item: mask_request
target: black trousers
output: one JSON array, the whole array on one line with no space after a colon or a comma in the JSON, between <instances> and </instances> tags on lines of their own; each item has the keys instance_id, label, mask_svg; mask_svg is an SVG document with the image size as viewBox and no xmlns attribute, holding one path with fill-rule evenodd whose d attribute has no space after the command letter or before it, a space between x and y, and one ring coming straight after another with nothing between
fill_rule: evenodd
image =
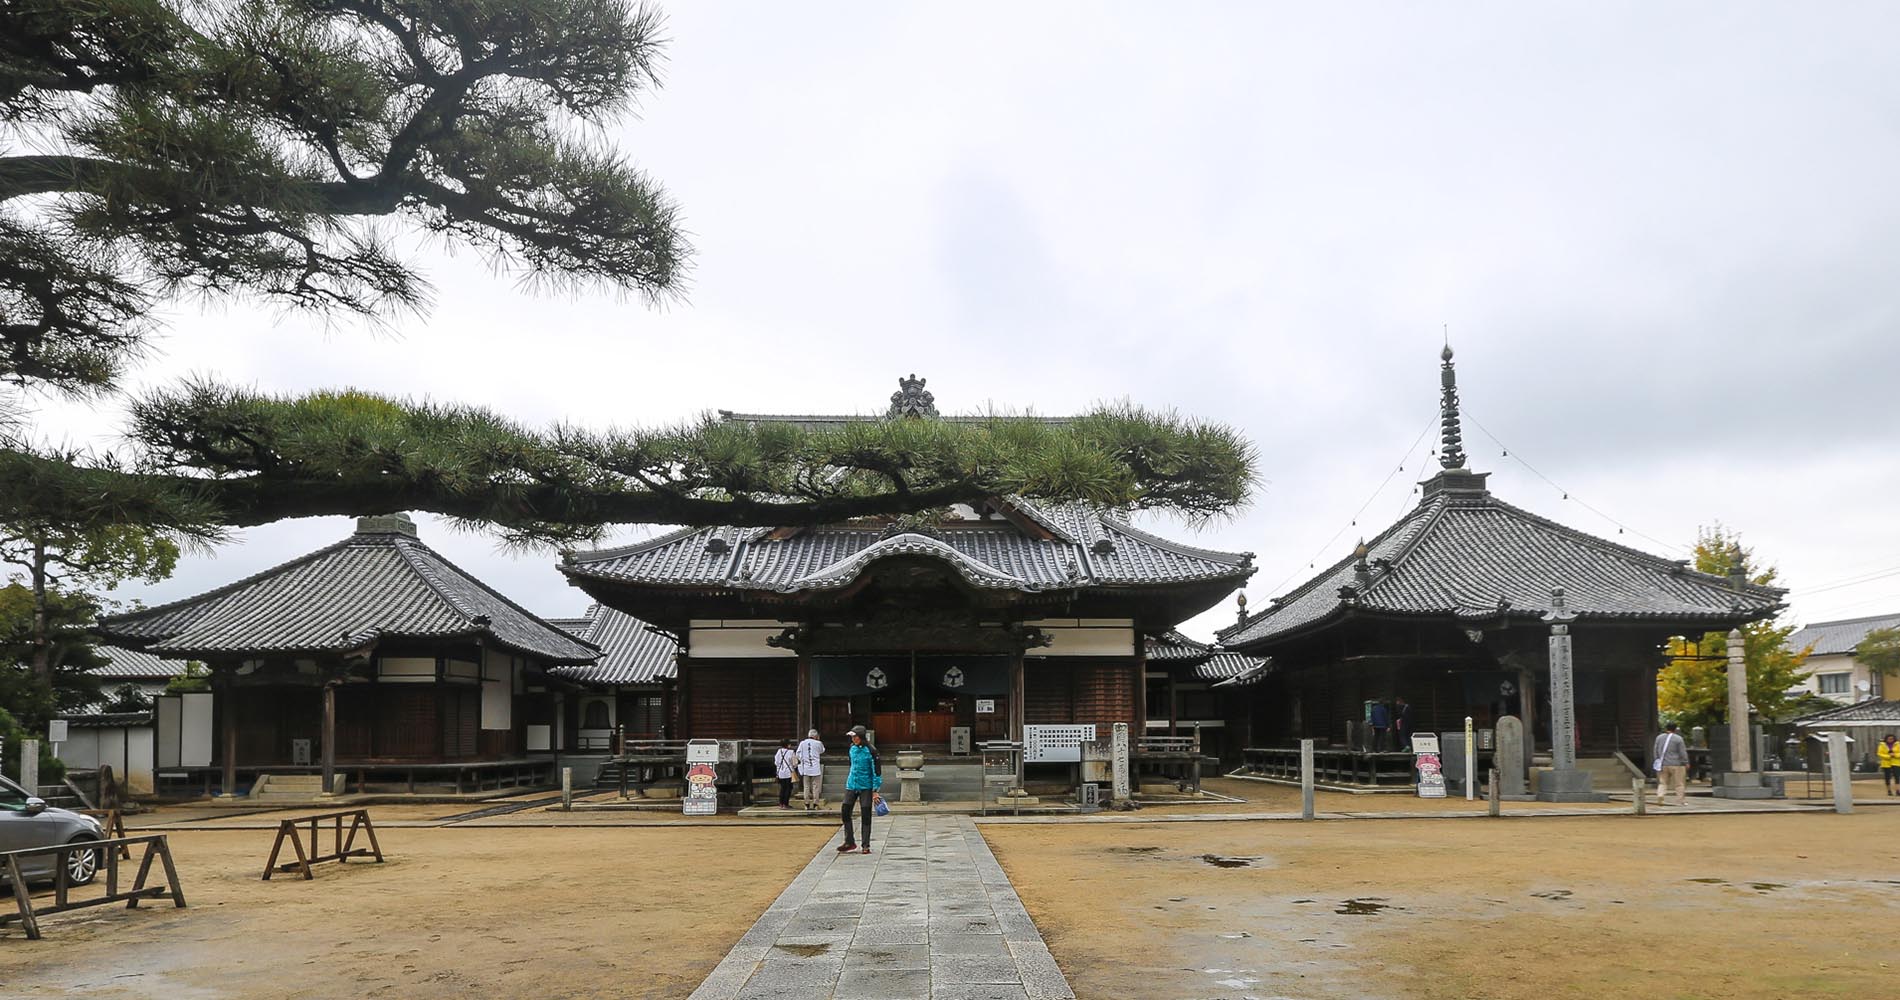
<instances>
[{"instance_id":1,"label":"black trousers","mask_svg":"<svg viewBox=\"0 0 1900 1000\"><path fill-rule=\"evenodd\" d=\"M779 787L779 805L782 807L788 806L792 792L793 780L788 777L782 777L777 779Z\"/></svg>"},{"instance_id":2,"label":"black trousers","mask_svg":"<svg viewBox=\"0 0 1900 1000\"><path fill-rule=\"evenodd\" d=\"M1888 788L1900 783L1900 767L1887 767L1882 769L1884 779Z\"/></svg>"},{"instance_id":3,"label":"black trousers","mask_svg":"<svg viewBox=\"0 0 1900 1000\"><path fill-rule=\"evenodd\" d=\"M870 846L873 811L873 791L846 789L841 809L841 814L846 846L860 845L866 847ZM862 833L858 840L853 841L852 814L854 804L860 809Z\"/></svg>"}]
</instances>

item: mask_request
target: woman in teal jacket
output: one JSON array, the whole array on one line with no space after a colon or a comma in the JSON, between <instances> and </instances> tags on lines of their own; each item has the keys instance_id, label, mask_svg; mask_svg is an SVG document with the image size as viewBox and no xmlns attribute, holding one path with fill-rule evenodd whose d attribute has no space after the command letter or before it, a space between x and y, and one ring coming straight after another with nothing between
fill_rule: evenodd
<instances>
[{"instance_id":1,"label":"woman in teal jacket","mask_svg":"<svg viewBox=\"0 0 1900 1000\"><path fill-rule=\"evenodd\" d=\"M849 759L850 764L841 811L844 841L837 850L841 853L856 851L865 854L870 854L871 828L874 806L881 788L881 774L877 754L867 741L865 726L854 726L850 733ZM853 840L852 814L854 806L860 809L862 833L858 843Z\"/></svg>"}]
</instances>

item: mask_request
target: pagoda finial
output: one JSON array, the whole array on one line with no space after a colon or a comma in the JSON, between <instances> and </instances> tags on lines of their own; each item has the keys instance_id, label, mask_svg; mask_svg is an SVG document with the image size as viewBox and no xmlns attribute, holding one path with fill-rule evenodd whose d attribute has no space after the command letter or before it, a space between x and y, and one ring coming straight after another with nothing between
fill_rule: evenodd
<instances>
[{"instance_id":1,"label":"pagoda finial","mask_svg":"<svg viewBox=\"0 0 1900 1000\"><path fill-rule=\"evenodd\" d=\"M940 414L934 405L934 395L925 389L927 381L913 374L899 379L900 390L891 396L887 418L911 417L936 417Z\"/></svg>"},{"instance_id":2,"label":"pagoda finial","mask_svg":"<svg viewBox=\"0 0 1900 1000\"><path fill-rule=\"evenodd\" d=\"M1466 467L1466 457L1462 447L1462 437L1453 353L1448 341L1441 352L1441 446L1439 460L1442 467L1447 470L1462 469Z\"/></svg>"}]
</instances>

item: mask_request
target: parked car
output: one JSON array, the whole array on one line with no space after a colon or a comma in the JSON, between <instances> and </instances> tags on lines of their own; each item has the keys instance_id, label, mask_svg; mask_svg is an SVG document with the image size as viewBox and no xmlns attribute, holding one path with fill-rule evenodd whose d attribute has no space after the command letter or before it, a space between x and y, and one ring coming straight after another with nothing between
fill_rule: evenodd
<instances>
[{"instance_id":1,"label":"parked car","mask_svg":"<svg viewBox=\"0 0 1900 1000\"><path fill-rule=\"evenodd\" d=\"M12 781L0 775L0 852L105 839L101 825L94 817L51 806ZM95 877L101 858L98 849L86 848L66 855L66 872L69 885L86 885ZM20 858L22 874L29 882L53 880L58 856L50 853ZM0 866L0 883L8 880L4 866Z\"/></svg>"}]
</instances>

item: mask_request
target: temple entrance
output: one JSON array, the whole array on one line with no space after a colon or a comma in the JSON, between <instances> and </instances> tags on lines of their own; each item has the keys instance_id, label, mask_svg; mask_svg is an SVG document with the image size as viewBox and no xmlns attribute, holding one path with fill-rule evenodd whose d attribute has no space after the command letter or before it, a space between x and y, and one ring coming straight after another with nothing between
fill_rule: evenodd
<instances>
[{"instance_id":1,"label":"temple entrance","mask_svg":"<svg viewBox=\"0 0 1900 1000\"><path fill-rule=\"evenodd\" d=\"M1002 738L1008 725L1009 657L998 655L930 654L813 657L813 717L823 736L829 739L858 724L874 729L880 746L948 747L953 727L969 727L975 740Z\"/></svg>"}]
</instances>

